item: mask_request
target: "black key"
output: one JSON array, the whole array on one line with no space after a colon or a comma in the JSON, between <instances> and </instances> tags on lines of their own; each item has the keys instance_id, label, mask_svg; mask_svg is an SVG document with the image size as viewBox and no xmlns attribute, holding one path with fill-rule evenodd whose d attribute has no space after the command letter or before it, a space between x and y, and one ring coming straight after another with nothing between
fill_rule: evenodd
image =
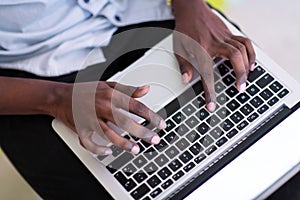
<instances>
[{"instance_id":1,"label":"black key","mask_svg":"<svg viewBox=\"0 0 300 200\"><path fill-rule=\"evenodd\" d=\"M165 151L165 152L170 159L172 159L179 154L179 151L175 148L177 147L171 146L170 148Z\"/></svg>"},{"instance_id":2,"label":"black key","mask_svg":"<svg viewBox=\"0 0 300 200\"><path fill-rule=\"evenodd\" d=\"M222 108L221 108L217 111L217 115L222 119L224 119L228 116L230 115L230 111L224 107Z\"/></svg>"},{"instance_id":3,"label":"black key","mask_svg":"<svg viewBox=\"0 0 300 200\"><path fill-rule=\"evenodd\" d=\"M220 75L223 76L227 74L230 70L228 67L222 64L220 65L216 68L217 72L219 72Z\"/></svg>"},{"instance_id":4,"label":"black key","mask_svg":"<svg viewBox=\"0 0 300 200\"><path fill-rule=\"evenodd\" d=\"M239 130L243 130L249 123L246 121L242 121L237 127Z\"/></svg>"},{"instance_id":5,"label":"black key","mask_svg":"<svg viewBox=\"0 0 300 200\"><path fill-rule=\"evenodd\" d=\"M181 124L177 129L176 127L175 132L179 134L181 136L185 135L189 130L184 124Z\"/></svg>"},{"instance_id":6,"label":"black key","mask_svg":"<svg viewBox=\"0 0 300 200\"><path fill-rule=\"evenodd\" d=\"M245 90L249 93L247 94L250 94L252 96L256 95L260 90L254 85L252 85L250 86Z\"/></svg>"},{"instance_id":7,"label":"black key","mask_svg":"<svg viewBox=\"0 0 300 200\"><path fill-rule=\"evenodd\" d=\"M160 143L155 145L154 146L157 150L161 152L161 151L165 150L168 146L168 145L165 141L161 139Z\"/></svg>"},{"instance_id":8,"label":"black key","mask_svg":"<svg viewBox=\"0 0 300 200\"><path fill-rule=\"evenodd\" d=\"M252 113L253 109L254 110L252 106L248 104L243 105L240 109L240 111L246 116L247 116Z\"/></svg>"},{"instance_id":9,"label":"black key","mask_svg":"<svg viewBox=\"0 0 300 200\"><path fill-rule=\"evenodd\" d=\"M192 159L194 157L187 151L186 151L180 155L179 158L183 163L186 163Z\"/></svg>"},{"instance_id":10,"label":"black key","mask_svg":"<svg viewBox=\"0 0 300 200\"><path fill-rule=\"evenodd\" d=\"M167 135L166 135L164 139L170 144L171 144L178 140L179 137L172 131L173 132L171 132Z\"/></svg>"},{"instance_id":11,"label":"black key","mask_svg":"<svg viewBox=\"0 0 300 200\"><path fill-rule=\"evenodd\" d=\"M101 161L105 159L108 155L99 155L98 154L97 159Z\"/></svg>"},{"instance_id":12,"label":"black key","mask_svg":"<svg viewBox=\"0 0 300 200\"><path fill-rule=\"evenodd\" d=\"M137 141L141 139L134 136L131 136L134 141ZM151 130L155 127L153 125L152 128L148 128Z\"/></svg>"},{"instance_id":13,"label":"black key","mask_svg":"<svg viewBox=\"0 0 300 200\"><path fill-rule=\"evenodd\" d=\"M182 169L186 172L188 172L195 167L195 164L192 162L191 162Z\"/></svg>"},{"instance_id":14,"label":"black key","mask_svg":"<svg viewBox=\"0 0 300 200\"><path fill-rule=\"evenodd\" d=\"M196 110L191 104L189 104L182 109L182 111L187 115L185 116L189 116L193 114Z\"/></svg>"},{"instance_id":15,"label":"black key","mask_svg":"<svg viewBox=\"0 0 300 200\"><path fill-rule=\"evenodd\" d=\"M138 173L134 174L133 178L139 183L140 183L146 179L148 177L144 172L140 171Z\"/></svg>"},{"instance_id":16,"label":"black key","mask_svg":"<svg viewBox=\"0 0 300 200\"><path fill-rule=\"evenodd\" d=\"M171 162L168 166L172 169L173 172L177 171L178 169L182 167L182 163L177 159L175 159L175 160Z\"/></svg>"},{"instance_id":17,"label":"black key","mask_svg":"<svg viewBox=\"0 0 300 200\"><path fill-rule=\"evenodd\" d=\"M167 132L171 131L175 126L175 125L171 120L167 120L166 122L167 126L165 129Z\"/></svg>"},{"instance_id":18,"label":"black key","mask_svg":"<svg viewBox=\"0 0 300 200\"><path fill-rule=\"evenodd\" d=\"M215 139L217 139L221 137L224 133L219 127L214 128L211 132L210 130L210 135Z\"/></svg>"},{"instance_id":19,"label":"black key","mask_svg":"<svg viewBox=\"0 0 300 200\"><path fill-rule=\"evenodd\" d=\"M208 148L205 152L207 155L211 155L213 152L217 150L217 147L213 145L212 146Z\"/></svg>"},{"instance_id":20,"label":"black key","mask_svg":"<svg viewBox=\"0 0 300 200\"><path fill-rule=\"evenodd\" d=\"M260 116L255 112L253 113L247 118L249 122L253 122L256 118L257 119L258 116Z\"/></svg>"},{"instance_id":21,"label":"black key","mask_svg":"<svg viewBox=\"0 0 300 200\"><path fill-rule=\"evenodd\" d=\"M250 102L255 108L257 108L265 102L258 96L257 96L253 98Z\"/></svg>"},{"instance_id":22,"label":"black key","mask_svg":"<svg viewBox=\"0 0 300 200\"><path fill-rule=\"evenodd\" d=\"M235 82L235 78L229 74L227 76L222 79L224 84L228 86Z\"/></svg>"},{"instance_id":23,"label":"black key","mask_svg":"<svg viewBox=\"0 0 300 200\"><path fill-rule=\"evenodd\" d=\"M162 191L160 188L155 189L152 193L151 191L150 195L153 199L154 198L158 196Z\"/></svg>"},{"instance_id":24,"label":"black key","mask_svg":"<svg viewBox=\"0 0 300 200\"><path fill-rule=\"evenodd\" d=\"M288 94L290 92L286 89L284 89L280 92L279 92L278 96L281 98L282 98Z\"/></svg>"},{"instance_id":25,"label":"black key","mask_svg":"<svg viewBox=\"0 0 300 200\"><path fill-rule=\"evenodd\" d=\"M263 88L273 81L274 79L270 74L266 74L261 78L255 83L261 88Z\"/></svg>"},{"instance_id":26,"label":"black key","mask_svg":"<svg viewBox=\"0 0 300 200\"><path fill-rule=\"evenodd\" d=\"M151 147L145 151L143 155L149 159L147 160L149 160L153 159L157 154L158 156L158 152L152 147Z\"/></svg>"},{"instance_id":27,"label":"black key","mask_svg":"<svg viewBox=\"0 0 300 200\"><path fill-rule=\"evenodd\" d=\"M200 137L200 136L196 131L192 130L189 134L186 135L186 138L192 143L199 139Z\"/></svg>"},{"instance_id":28,"label":"black key","mask_svg":"<svg viewBox=\"0 0 300 200\"><path fill-rule=\"evenodd\" d=\"M198 164L203 161L206 157L204 154L200 154L199 156L194 159L194 161Z\"/></svg>"},{"instance_id":29,"label":"black key","mask_svg":"<svg viewBox=\"0 0 300 200\"><path fill-rule=\"evenodd\" d=\"M122 167L126 165L126 163L127 163L135 157L130 153L126 152L124 153L113 161L107 166L105 167L112 173L113 173L118 170Z\"/></svg>"},{"instance_id":30,"label":"black key","mask_svg":"<svg viewBox=\"0 0 300 200\"><path fill-rule=\"evenodd\" d=\"M189 146L189 142L184 138L180 139L177 143L176 141L176 146L182 151L188 147Z\"/></svg>"},{"instance_id":31,"label":"black key","mask_svg":"<svg viewBox=\"0 0 300 200\"><path fill-rule=\"evenodd\" d=\"M150 146L151 144L142 140L141 139L141 143L142 143L145 148L146 146L146 148Z\"/></svg>"},{"instance_id":32,"label":"black key","mask_svg":"<svg viewBox=\"0 0 300 200\"><path fill-rule=\"evenodd\" d=\"M251 82L252 82L262 75L265 71L264 69L263 69L259 66L258 66L253 70L255 71L249 72L248 77L248 81Z\"/></svg>"},{"instance_id":33,"label":"black key","mask_svg":"<svg viewBox=\"0 0 300 200\"><path fill-rule=\"evenodd\" d=\"M217 102L221 105L223 105L229 101L229 98L223 93L217 96Z\"/></svg>"},{"instance_id":34,"label":"black key","mask_svg":"<svg viewBox=\"0 0 300 200\"><path fill-rule=\"evenodd\" d=\"M220 119L215 115L213 115L207 119L206 122L212 127L216 126L220 121Z\"/></svg>"},{"instance_id":35,"label":"black key","mask_svg":"<svg viewBox=\"0 0 300 200\"><path fill-rule=\"evenodd\" d=\"M240 104L234 99L232 100L228 103L227 104L226 106L232 111L234 111L239 108Z\"/></svg>"},{"instance_id":36,"label":"black key","mask_svg":"<svg viewBox=\"0 0 300 200\"><path fill-rule=\"evenodd\" d=\"M223 128L223 130L227 131L226 132L230 130L234 125L229 119L227 119L219 126Z\"/></svg>"},{"instance_id":37,"label":"black key","mask_svg":"<svg viewBox=\"0 0 300 200\"><path fill-rule=\"evenodd\" d=\"M158 170L158 167L152 162L150 163L144 167L144 171L145 171L150 175L154 173L154 172Z\"/></svg>"},{"instance_id":38,"label":"black key","mask_svg":"<svg viewBox=\"0 0 300 200\"><path fill-rule=\"evenodd\" d=\"M268 101L268 105L271 106L275 105L279 100L277 97L273 97L272 99Z\"/></svg>"},{"instance_id":39,"label":"black key","mask_svg":"<svg viewBox=\"0 0 300 200\"><path fill-rule=\"evenodd\" d=\"M178 124L182 122L182 120L183 122L185 118L184 115L180 112L177 113L173 116L172 117L173 120Z\"/></svg>"},{"instance_id":40,"label":"black key","mask_svg":"<svg viewBox=\"0 0 300 200\"><path fill-rule=\"evenodd\" d=\"M153 176L147 180L147 183L153 188L154 188L161 183L161 180L155 175Z\"/></svg>"},{"instance_id":41,"label":"black key","mask_svg":"<svg viewBox=\"0 0 300 200\"><path fill-rule=\"evenodd\" d=\"M234 137L238 132L236 129L233 129L225 135L229 138L230 138Z\"/></svg>"},{"instance_id":42,"label":"black key","mask_svg":"<svg viewBox=\"0 0 300 200\"><path fill-rule=\"evenodd\" d=\"M132 179L128 179L122 174L123 173L119 171L119 172L114 175L114 176L119 182L126 190L127 191L129 192L131 190L136 186L136 184Z\"/></svg>"},{"instance_id":43,"label":"black key","mask_svg":"<svg viewBox=\"0 0 300 200\"><path fill-rule=\"evenodd\" d=\"M237 94L239 93L235 86L232 86L226 90L226 94L230 97L232 98L233 97Z\"/></svg>"},{"instance_id":44,"label":"black key","mask_svg":"<svg viewBox=\"0 0 300 200\"><path fill-rule=\"evenodd\" d=\"M178 99L175 99L166 106L165 107L165 108L160 110L158 113L161 117L165 119L172 115L173 113L177 112L180 107L181 107L179 102Z\"/></svg>"},{"instance_id":45,"label":"black key","mask_svg":"<svg viewBox=\"0 0 300 200\"><path fill-rule=\"evenodd\" d=\"M243 115L238 111L235 112L235 113L230 116L230 118L233 122L238 123L243 119Z\"/></svg>"},{"instance_id":46,"label":"black key","mask_svg":"<svg viewBox=\"0 0 300 200\"><path fill-rule=\"evenodd\" d=\"M205 101L202 97L198 97L192 102L194 106L198 109L205 105Z\"/></svg>"},{"instance_id":47,"label":"black key","mask_svg":"<svg viewBox=\"0 0 300 200\"><path fill-rule=\"evenodd\" d=\"M159 136L160 137L162 137L167 133L163 130L156 129L155 133L156 131Z\"/></svg>"},{"instance_id":48,"label":"black key","mask_svg":"<svg viewBox=\"0 0 300 200\"><path fill-rule=\"evenodd\" d=\"M250 99L249 95L246 94L246 93L242 93L237 96L237 100L242 104L243 104Z\"/></svg>"},{"instance_id":49,"label":"black key","mask_svg":"<svg viewBox=\"0 0 300 200\"><path fill-rule=\"evenodd\" d=\"M127 135L122 136L128 140L130 140L132 138L128 135Z\"/></svg>"},{"instance_id":50,"label":"black key","mask_svg":"<svg viewBox=\"0 0 300 200\"><path fill-rule=\"evenodd\" d=\"M172 178L176 181L181 178L184 174L181 170L180 171L172 176Z\"/></svg>"},{"instance_id":51,"label":"black key","mask_svg":"<svg viewBox=\"0 0 300 200\"><path fill-rule=\"evenodd\" d=\"M192 145L189 149L194 155L198 155L202 150L203 152L203 149L199 143L196 143Z\"/></svg>"},{"instance_id":52,"label":"black key","mask_svg":"<svg viewBox=\"0 0 300 200\"><path fill-rule=\"evenodd\" d=\"M135 167L130 163L131 164L129 164L125 167L123 168L123 172L128 176L129 176L137 171Z\"/></svg>"},{"instance_id":53,"label":"black key","mask_svg":"<svg viewBox=\"0 0 300 200\"><path fill-rule=\"evenodd\" d=\"M273 96L273 93L268 89L266 89L260 93L260 95L264 100L268 100L269 99Z\"/></svg>"},{"instance_id":54,"label":"black key","mask_svg":"<svg viewBox=\"0 0 300 200\"><path fill-rule=\"evenodd\" d=\"M197 95L199 95L202 91L203 93L203 89L201 80L199 81L192 86L194 94Z\"/></svg>"},{"instance_id":55,"label":"black key","mask_svg":"<svg viewBox=\"0 0 300 200\"><path fill-rule=\"evenodd\" d=\"M198 123L199 125L199 121L193 116L189 118L184 122L191 128L194 128Z\"/></svg>"},{"instance_id":56,"label":"black key","mask_svg":"<svg viewBox=\"0 0 300 200\"><path fill-rule=\"evenodd\" d=\"M167 157L163 154L160 155L154 160L160 167L164 165L169 161Z\"/></svg>"},{"instance_id":57,"label":"black key","mask_svg":"<svg viewBox=\"0 0 300 200\"><path fill-rule=\"evenodd\" d=\"M200 139L200 143L205 147L207 147L213 143L213 139L208 135L206 135Z\"/></svg>"},{"instance_id":58,"label":"black key","mask_svg":"<svg viewBox=\"0 0 300 200\"><path fill-rule=\"evenodd\" d=\"M111 146L112 154L115 158L116 157L124 151L120 148L113 145Z\"/></svg>"},{"instance_id":59,"label":"black key","mask_svg":"<svg viewBox=\"0 0 300 200\"><path fill-rule=\"evenodd\" d=\"M224 137L223 137L219 139L216 143L217 146L219 147L226 143L228 140Z\"/></svg>"},{"instance_id":60,"label":"black key","mask_svg":"<svg viewBox=\"0 0 300 200\"><path fill-rule=\"evenodd\" d=\"M273 82L270 86L271 90L276 93L282 89L284 87L277 81Z\"/></svg>"},{"instance_id":61,"label":"black key","mask_svg":"<svg viewBox=\"0 0 300 200\"><path fill-rule=\"evenodd\" d=\"M262 106L258 109L258 111L261 115L262 114L268 110L270 108L266 105L264 105Z\"/></svg>"},{"instance_id":62,"label":"black key","mask_svg":"<svg viewBox=\"0 0 300 200\"><path fill-rule=\"evenodd\" d=\"M161 185L162 188L165 189L166 189L173 184L173 181L170 179L168 180Z\"/></svg>"},{"instance_id":63,"label":"black key","mask_svg":"<svg viewBox=\"0 0 300 200\"><path fill-rule=\"evenodd\" d=\"M209 127L204 121L203 123L202 123L197 127L197 131L202 135L203 135L208 132L210 128Z\"/></svg>"},{"instance_id":64,"label":"black key","mask_svg":"<svg viewBox=\"0 0 300 200\"><path fill-rule=\"evenodd\" d=\"M143 184L132 192L131 195L135 200L139 200L140 199L147 194L150 190L148 186L144 183L145 184Z\"/></svg>"},{"instance_id":65,"label":"black key","mask_svg":"<svg viewBox=\"0 0 300 200\"><path fill-rule=\"evenodd\" d=\"M138 145L140 149L139 153L142 153L145 149L143 145L139 142L136 144Z\"/></svg>"},{"instance_id":66,"label":"black key","mask_svg":"<svg viewBox=\"0 0 300 200\"><path fill-rule=\"evenodd\" d=\"M215 84L215 90L217 93L221 93L225 88L225 86L220 82L219 82Z\"/></svg>"},{"instance_id":67,"label":"black key","mask_svg":"<svg viewBox=\"0 0 300 200\"><path fill-rule=\"evenodd\" d=\"M227 60L223 63L226 64L227 67L231 69L233 69L231 62L228 60Z\"/></svg>"},{"instance_id":68,"label":"black key","mask_svg":"<svg viewBox=\"0 0 300 200\"><path fill-rule=\"evenodd\" d=\"M135 160L134 158L133 163L138 167L136 168L140 168L144 166L147 162L147 160L143 157L145 156L142 155L138 156Z\"/></svg>"},{"instance_id":69,"label":"black key","mask_svg":"<svg viewBox=\"0 0 300 200\"><path fill-rule=\"evenodd\" d=\"M202 121L209 116L209 114L203 107L200 111L196 112L196 116Z\"/></svg>"},{"instance_id":70,"label":"black key","mask_svg":"<svg viewBox=\"0 0 300 200\"><path fill-rule=\"evenodd\" d=\"M172 174L170 170L166 167L165 167L159 171L158 174L161 178L163 180L164 180L170 176Z\"/></svg>"}]
</instances>

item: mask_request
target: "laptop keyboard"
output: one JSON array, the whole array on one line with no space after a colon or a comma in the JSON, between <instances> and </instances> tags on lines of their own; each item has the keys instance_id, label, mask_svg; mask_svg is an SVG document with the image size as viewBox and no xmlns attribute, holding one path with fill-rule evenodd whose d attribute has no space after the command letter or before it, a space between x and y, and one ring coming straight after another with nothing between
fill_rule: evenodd
<instances>
[{"instance_id":1,"label":"laptop keyboard","mask_svg":"<svg viewBox=\"0 0 300 200\"><path fill-rule=\"evenodd\" d=\"M205 105L204 93L201 81L198 82L159 112L160 115L165 117L167 125L165 130L154 129L145 121L143 125L155 131L161 138L161 142L156 145L151 145L137 138L127 135L125 137L137 143L140 148L140 153L137 155L130 154L115 146L111 146L113 153L109 156L97 156L99 160L104 161L109 157L115 157L105 166L109 171L118 181L123 188L131 195L133 199L154 199L175 182L181 179L194 168L210 156L213 156L216 150L220 148L253 122L271 107L275 105L279 100L287 95L289 91L273 77L257 64L255 70L249 74L247 85L246 93L239 93L235 86L235 76L230 62L226 61L217 66L215 73L215 88L217 95L217 107L215 112L211 113L206 110Z\"/></svg>"}]
</instances>

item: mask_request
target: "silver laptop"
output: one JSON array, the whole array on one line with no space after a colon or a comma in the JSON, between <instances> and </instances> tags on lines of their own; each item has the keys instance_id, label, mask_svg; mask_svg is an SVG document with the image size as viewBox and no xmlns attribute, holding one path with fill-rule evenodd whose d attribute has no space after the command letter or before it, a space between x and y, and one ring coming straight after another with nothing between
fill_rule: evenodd
<instances>
[{"instance_id":1,"label":"silver laptop","mask_svg":"<svg viewBox=\"0 0 300 200\"><path fill-rule=\"evenodd\" d=\"M165 118L168 127L164 130L154 130L162 137L161 142L157 145L150 145L120 130L116 130L130 140L134 141L139 144L141 151L137 156L124 151L112 145L113 154L108 156L93 155L80 146L76 135L56 118L53 122L53 127L59 135L110 194L115 199L200 199L246 199L265 198L296 173L300 170L300 148L298 144L300 140L300 134L296 128L300 118L299 104L300 96L300 85L279 66L254 44L257 58L255 71L249 74L246 93L238 93L235 87L235 80L233 70L230 62L219 59L215 59L215 84L218 105L215 112L210 113L205 109L204 93L199 75L196 74L190 84L183 84L176 59L172 53L172 34L150 50L140 59L123 71L118 73L109 80L136 86L148 84L152 87L147 95L139 100ZM220 15L219 15L233 33L237 35L244 35ZM148 123L132 116L136 120L150 128Z\"/></svg>"}]
</instances>

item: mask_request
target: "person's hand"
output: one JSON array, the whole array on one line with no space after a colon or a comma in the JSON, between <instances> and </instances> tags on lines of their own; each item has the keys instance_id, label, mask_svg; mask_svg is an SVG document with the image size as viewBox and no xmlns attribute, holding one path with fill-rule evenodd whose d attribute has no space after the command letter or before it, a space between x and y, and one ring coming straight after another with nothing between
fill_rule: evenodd
<instances>
[{"instance_id":1,"label":"person's hand","mask_svg":"<svg viewBox=\"0 0 300 200\"><path fill-rule=\"evenodd\" d=\"M209 111L214 111L216 104L216 98L214 86L214 75L212 67L207 60L205 53L212 58L217 57L221 57L230 60L236 75L236 87L241 92L245 91L247 77L249 70L254 70L255 54L251 41L247 38L239 36L234 36L228 29L218 16L217 17L203 0L173 0L172 3L175 19L174 49L182 74L183 82L187 83L192 79L193 68L189 61L189 57L194 57L197 62L205 93L206 104ZM179 35L175 33L179 31ZM202 48L198 48L201 44ZM200 45L195 45L195 43L200 44Z\"/></svg>"},{"instance_id":2,"label":"person's hand","mask_svg":"<svg viewBox=\"0 0 300 200\"><path fill-rule=\"evenodd\" d=\"M149 130L132 119L122 111L122 109L139 116L150 122L156 127L162 129L166 127L165 121L157 114L152 111L143 104L135 99L136 98L144 96L149 90L149 86L137 87L126 86L112 82L92 82L88 83L65 84L66 86L61 93L61 97L56 106L55 117L59 118L61 121L74 131L77 132L81 143L86 149L96 154L106 155L111 153L111 149L103 145L103 146L96 144L92 139L92 134L98 134L118 147L135 154L139 152L139 146L116 133L107 122L110 122L116 126L126 131L132 135L152 144L156 144L160 142L160 138L156 133Z\"/></svg>"}]
</instances>

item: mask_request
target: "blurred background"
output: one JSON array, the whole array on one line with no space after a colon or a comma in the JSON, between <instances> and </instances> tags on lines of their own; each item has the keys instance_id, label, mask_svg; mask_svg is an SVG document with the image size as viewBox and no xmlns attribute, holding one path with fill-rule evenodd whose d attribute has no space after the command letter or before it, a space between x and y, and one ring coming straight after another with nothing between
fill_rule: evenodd
<instances>
[{"instance_id":1,"label":"blurred background","mask_svg":"<svg viewBox=\"0 0 300 200\"><path fill-rule=\"evenodd\" d=\"M300 44L300 28L299 24L300 16L300 0L294 0L285 1L279 0L209 0L210 3L222 10L230 19L238 24L246 34L268 54L272 58L279 64L285 68L290 74L300 82L300 67L297 61ZM13 167L0 149L0 199L7 200L30 200L41 199L26 183Z\"/></svg>"}]
</instances>

